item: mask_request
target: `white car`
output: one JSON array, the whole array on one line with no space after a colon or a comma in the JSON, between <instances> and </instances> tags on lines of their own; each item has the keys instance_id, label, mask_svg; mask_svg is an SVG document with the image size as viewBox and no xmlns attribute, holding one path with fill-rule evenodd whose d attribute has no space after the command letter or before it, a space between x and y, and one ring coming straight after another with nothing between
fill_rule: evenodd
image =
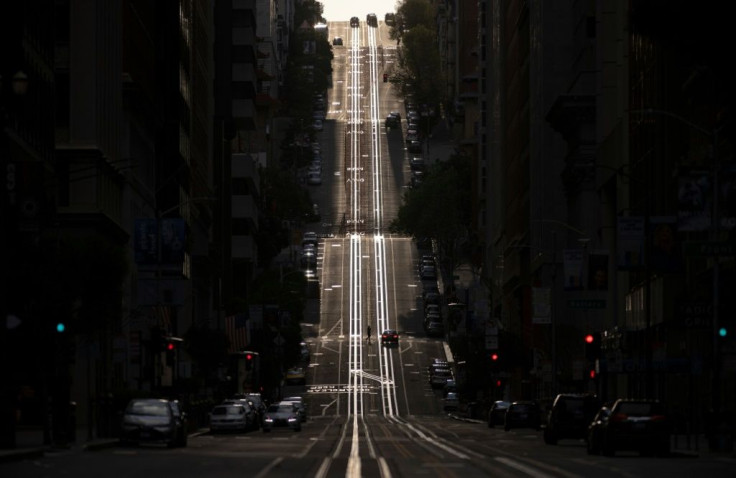
<instances>
[{"instance_id":1,"label":"white car","mask_svg":"<svg viewBox=\"0 0 736 478\"><path fill-rule=\"evenodd\" d=\"M216 405L210 413L210 431L214 433L221 431L243 431L257 427L257 423L255 415L255 411L244 405L233 403Z\"/></svg>"}]
</instances>

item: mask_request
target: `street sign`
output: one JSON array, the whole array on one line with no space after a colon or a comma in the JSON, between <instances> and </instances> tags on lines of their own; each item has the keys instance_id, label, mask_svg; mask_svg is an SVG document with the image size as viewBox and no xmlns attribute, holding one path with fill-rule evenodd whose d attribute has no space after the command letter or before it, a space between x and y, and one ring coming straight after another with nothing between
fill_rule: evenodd
<instances>
[{"instance_id":1,"label":"street sign","mask_svg":"<svg viewBox=\"0 0 736 478\"><path fill-rule=\"evenodd\" d=\"M570 299L567 303L568 307L575 309L606 309L606 299Z\"/></svg>"}]
</instances>

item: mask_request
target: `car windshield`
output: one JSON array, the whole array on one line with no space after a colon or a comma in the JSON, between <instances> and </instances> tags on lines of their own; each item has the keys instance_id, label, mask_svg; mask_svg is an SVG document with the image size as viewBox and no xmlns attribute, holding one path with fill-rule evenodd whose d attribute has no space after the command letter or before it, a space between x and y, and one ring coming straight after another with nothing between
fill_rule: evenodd
<instances>
[{"instance_id":1,"label":"car windshield","mask_svg":"<svg viewBox=\"0 0 736 478\"><path fill-rule=\"evenodd\" d=\"M134 402L129 405L126 411L129 414L151 416L167 416L169 413L169 408L167 403L158 401L152 401L150 402Z\"/></svg>"}]
</instances>

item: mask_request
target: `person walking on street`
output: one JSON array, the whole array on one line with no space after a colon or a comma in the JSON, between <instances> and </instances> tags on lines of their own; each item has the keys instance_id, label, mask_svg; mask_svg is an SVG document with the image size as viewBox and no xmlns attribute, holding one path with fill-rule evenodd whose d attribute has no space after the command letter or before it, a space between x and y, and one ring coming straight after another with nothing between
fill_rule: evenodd
<instances>
[{"instance_id":1,"label":"person walking on street","mask_svg":"<svg viewBox=\"0 0 736 478\"><path fill-rule=\"evenodd\" d=\"M371 341L371 326L369 323L367 326L367 341L370 345Z\"/></svg>"}]
</instances>

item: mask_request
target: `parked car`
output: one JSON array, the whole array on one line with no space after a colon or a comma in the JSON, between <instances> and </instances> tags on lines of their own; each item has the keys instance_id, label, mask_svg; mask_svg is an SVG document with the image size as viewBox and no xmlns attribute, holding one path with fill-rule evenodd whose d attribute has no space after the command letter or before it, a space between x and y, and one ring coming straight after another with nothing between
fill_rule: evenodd
<instances>
[{"instance_id":1,"label":"parked car","mask_svg":"<svg viewBox=\"0 0 736 478\"><path fill-rule=\"evenodd\" d=\"M458 396L456 392L448 392L446 396L443 399L443 411L453 411L458 409L459 404L459 400Z\"/></svg>"},{"instance_id":2,"label":"parked car","mask_svg":"<svg viewBox=\"0 0 736 478\"><path fill-rule=\"evenodd\" d=\"M399 127L401 124L401 120L400 115L396 116L393 112L386 116L385 125L387 128L394 127Z\"/></svg>"},{"instance_id":3,"label":"parked car","mask_svg":"<svg viewBox=\"0 0 736 478\"><path fill-rule=\"evenodd\" d=\"M306 232L303 234L302 243L302 247L304 247L308 245L313 245L315 248L318 244L319 239L316 232L313 232L309 231L311 232Z\"/></svg>"},{"instance_id":4,"label":"parked car","mask_svg":"<svg viewBox=\"0 0 736 478\"><path fill-rule=\"evenodd\" d=\"M322 183L322 178L321 173L317 172L309 172L307 175L307 183L310 185L321 185Z\"/></svg>"},{"instance_id":5,"label":"parked car","mask_svg":"<svg viewBox=\"0 0 736 478\"><path fill-rule=\"evenodd\" d=\"M408 145L407 150L408 148L409 153L415 154L419 154L422 153L423 147L422 142L417 140L412 140Z\"/></svg>"},{"instance_id":6,"label":"parked car","mask_svg":"<svg viewBox=\"0 0 736 478\"><path fill-rule=\"evenodd\" d=\"M601 405L597 397L592 394L558 394L548 415L547 422L543 436L545 443L555 445L559 439L584 439L588 432L588 426L599 409Z\"/></svg>"},{"instance_id":7,"label":"parked car","mask_svg":"<svg viewBox=\"0 0 736 478\"><path fill-rule=\"evenodd\" d=\"M359 18L355 16L352 16L350 20L350 26L353 27L359 27Z\"/></svg>"},{"instance_id":8,"label":"parked car","mask_svg":"<svg viewBox=\"0 0 736 478\"><path fill-rule=\"evenodd\" d=\"M334 37L333 40L332 44L335 46L342 46L343 44L343 39L340 37Z\"/></svg>"},{"instance_id":9,"label":"parked car","mask_svg":"<svg viewBox=\"0 0 736 478\"><path fill-rule=\"evenodd\" d=\"M302 385L306 383L306 374L304 369L300 367L293 367L287 370L285 378L287 385Z\"/></svg>"},{"instance_id":10,"label":"parked car","mask_svg":"<svg viewBox=\"0 0 736 478\"><path fill-rule=\"evenodd\" d=\"M123 413L121 425L120 442L124 444L130 443L139 444L143 442L163 443L170 447L187 445L187 416L181 409L177 401L150 398L148 399L134 399L129 401Z\"/></svg>"},{"instance_id":11,"label":"parked car","mask_svg":"<svg viewBox=\"0 0 736 478\"><path fill-rule=\"evenodd\" d=\"M663 404L658 401L650 400L619 399L614 404L607 419L601 421L600 428L597 435L600 441L592 445L592 449L599 449L604 455L613 456L617 450L630 450L637 451L643 455L655 454L664 455L669 453L670 439L670 422L665 413Z\"/></svg>"},{"instance_id":12,"label":"parked car","mask_svg":"<svg viewBox=\"0 0 736 478\"><path fill-rule=\"evenodd\" d=\"M370 14L367 14L366 21L367 25L372 27L376 27L378 26L376 14L372 13L368 13Z\"/></svg>"},{"instance_id":13,"label":"parked car","mask_svg":"<svg viewBox=\"0 0 736 478\"><path fill-rule=\"evenodd\" d=\"M225 431L244 431L258 428L256 410L247 404L234 402L216 405L209 414L210 422L210 431L213 433Z\"/></svg>"},{"instance_id":14,"label":"parked car","mask_svg":"<svg viewBox=\"0 0 736 478\"><path fill-rule=\"evenodd\" d=\"M265 401L260 393L248 393L244 395L244 398L252 403L257 415L257 423L259 427L262 422L267 406Z\"/></svg>"},{"instance_id":15,"label":"parked car","mask_svg":"<svg viewBox=\"0 0 736 478\"><path fill-rule=\"evenodd\" d=\"M504 430L508 431L514 428L532 428L538 430L541 428L541 415L539 407L537 403L533 401L515 401L510 404L506 411L504 419Z\"/></svg>"},{"instance_id":16,"label":"parked car","mask_svg":"<svg viewBox=\"0 0 736 478\"><path fill-rule=\"evenodd\" d=\"M430 376L430 384L432 388L444 388L448 380L452 380L453 376L451 370L448 368L436 368Z\"/></svg>"},{"instance_id":17,"label":"parked car","mask_svg":"<svg viewBox=\"0 0 736 478\"><path fill-rule=\"evenodd\" d=\"M433 266L425 266L420 272L420 278L423 280L436 280L437 278L437 272L435 267Z\"/></svg>"},{"instance_id":18,"label":"parked car","mask_svg":"<svg viewBox=\"0 0 736 478\"><path fill-rule=\"evenodd\" d=\"M274 428L287 427L297 432L301 430L301 420L299 416L298 407L294 402L286 401L270 405L267 409L263 424L263 433L271 432Z\"/></svg>"},{"instance_id":19,"label":"parked car","mask_svg":"<svg viewBox=\"0 0 736 478\"><path fill-rule=\"evenodd\" d=\"M427 335L431 337L442 337L444 334L444 326L441 321L431 320L426 325L425 330Z\"/></svg>"},{"instance_id":20,"label":"parked car","mask_svg":"<svg viewBox=\"0 0 736 478\"><path fill-rule=\"evenodd\" d=\"M494 402L491 406L488 414L487 423L489 428L494 428L495 425L503 425L505 421L505 415L508 408L511 402L499 400Z\"/></svg>"},{"instance_id":21,"label":"parked car","mask_svg":"<svg viewBox=\"0 0 736 478\"><path fill-rule=\"evenodd\" d=\"M311 361L311 355L309 347L307 343L305 342L300 342L300 357L302 361L303 362L307 364Z\"/></svg>"},{"instance_id":22,"label":"parked car","mask_svg":"<svg viewBox=\"0 0 736 478\"><path fill-rule=\"evenodd\" d=\"M393 345L397 346L399 341L399 335L397 330L391 329L387 329L382 332L381 339L381 346Z\"/></svg>"},{"instance_id":23,"label":"parked car","mask_svg":"<svg viewBox=\"0 0 736 478\"><path fill-rule=\"evenodd\" d=\"M425 169L426 165L424 158L420 156L412 156L409 160L409 165L411 170L414 171L422 171Z\"/></svg>"}]
</instances>

